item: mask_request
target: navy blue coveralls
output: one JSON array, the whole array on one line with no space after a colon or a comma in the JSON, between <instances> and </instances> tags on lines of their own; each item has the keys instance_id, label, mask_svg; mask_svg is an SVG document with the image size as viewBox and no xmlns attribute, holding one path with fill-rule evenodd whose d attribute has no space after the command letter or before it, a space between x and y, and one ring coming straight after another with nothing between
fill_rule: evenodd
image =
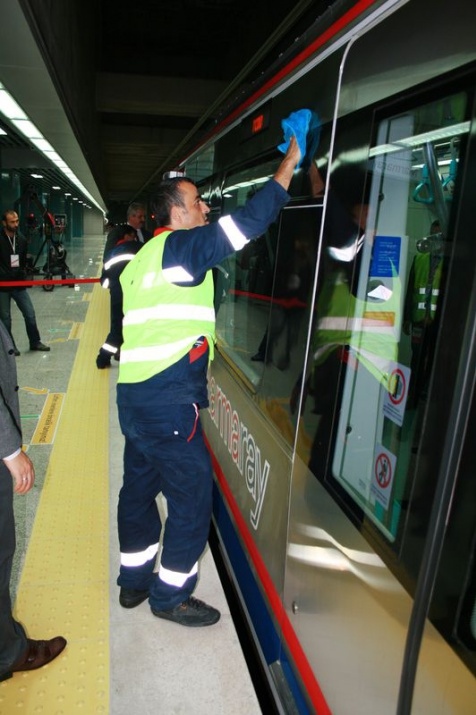
<instances>
[{"instance_id":1,"label":"navy blue coveralls","mask_svg":"<svg viewBox=\"0 0 476 715\"><path fill-rule=\"evenodd\" d=\"M207 374L209 351L207 341L201 338L189 353L167 369L140 383L117 383L117 397L120 425L125 438L124 465L124 482L119 494L118 521L121 563L117 584L126 589L149 590L149 604L156 611L172 609L190 596L196 587L198 560L207 544L212 507L212 470L210 458L203 439L199 410L208 407ZM181 266L195 279L186 286L201 284L207 271L234 252L233 246L219 222L195 228L175 231L166 238L162 269ZM289 199L288 194L275 180L271 180L241 208L232 214L233 221L243 235L251 240L263 234ZM167 501L167 515L158 574L154 574L162 525L155 499L161 491ZM134 558L139 552L141 556L139 563Z\"/></svg>"},{"instance_id":2,"label":"navy blue coveralls","mask_svg":"<svg viewBox=\"0 0 476 715\"><path fill-rule=\"evenodd\" d=\"M137 254L143 244L137 241L126 240L118 242L109 252L105 253L104 265L100 280L102 287L108 287L110 294L110 330L103 345L100 350L106 359L110 360L111 355L115 354L119 351L123 341L122 325L123 317L123 301L122 288L120 282L120 276L125 267L131 259L130 256ZM117 262L113 263L114 258Z\"/></svg>"}]
</instances>

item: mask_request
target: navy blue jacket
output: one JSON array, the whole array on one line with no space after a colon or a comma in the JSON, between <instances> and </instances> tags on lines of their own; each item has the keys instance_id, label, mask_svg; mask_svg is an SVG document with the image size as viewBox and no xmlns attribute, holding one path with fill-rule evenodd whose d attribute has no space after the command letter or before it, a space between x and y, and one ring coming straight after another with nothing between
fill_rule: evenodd
<instances>
[{"instance_id":1,"label":"navy blue jacket","mask_svg":"<svg viewBox=\"0 0 476 715\"><path fill-rule=\"evenodd\" d=\"M157 396L162 404L197 404L202 408L208 406L207 375L209 350L199 342L186 356L170 367L142 383L119 383L117 387L118 404L128 404L132 402L138 405L146 405L151 398L152 394ZM193 282L187 282L187 286L198 285L203 281L207 271L233 253L234 249L219 222L191 229L173 231L165 240L162 269L181 266L194 278ZM270 224L276 220L282 207L289 201L289 195L275 180L270 180L240 208L232 214L233 221L242 233L250 240L257 238L264 233Z\"/></svg>"}]
</instances>

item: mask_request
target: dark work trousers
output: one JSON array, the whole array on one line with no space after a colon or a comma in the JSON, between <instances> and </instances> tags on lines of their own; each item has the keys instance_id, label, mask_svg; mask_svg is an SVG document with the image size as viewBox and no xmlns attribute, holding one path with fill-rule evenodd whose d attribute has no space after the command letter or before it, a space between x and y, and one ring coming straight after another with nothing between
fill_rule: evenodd
<instances>
[{"instance_id":1,"label":"dark work trousers","mask_svg":"<svg viewBox=\"0 0 476 715\"><path fill-rule=\"evenodd\" d=\"M7 672L12 664L20 657L27 647L27 641L24 628L13 619L10 593L10 581L13 557L15 549L15 531L13 505L13 482L11 474L0 459L0 676Z\"/></svg>"},{"instance_id":2,"label":"dark work trousers","mask_svg":"<svg viewBox=\"0 0 476 715\"><path fill-rule=\"evenodd\" d=\"M165 610L177 606L192 594L197 582L196 566L208 540L212 503L212 470L210 457L204 443L198 409L194 404L159 405L160 395L141 395L140 383L136 385L120 384L121 397L118 401L120 425L125 438L124 465L124 482L119 494L118 521L121 562L118 584L122 587L150 591L149 603L154 610ZM156 501L159 492L167 499L167 513L158 575L153 573L162 526Z\"/></svg>"},{"instance_id":3,"label":"dark work trousers","mask_svg":"<svg viewBox=\"0 0 476 715\"><path fill-rule=\"evenodd\" d=\"M123 342L122 322L123 320L123 298L122 289L118 279L111 283L110 290L110 331L104 343L112 347L119 349Z\"/></svg>"},{"instance_id":4,"label":"dark work trousers","mask_svg":"<svg viewBox=\"0 0 476 715\"><path fill-rule=\"evenodd\" d=\"M11 300L13 299L17 305L23 316L27 333L29 339L30 347L37 345L40 341L40 336L36 321L36 317L33 305L27 290L23 288L13 288L8 291L0 291L0 318L7 329L14 343L11 329L12 325L11 314Z\"/></svg>"}]
</instances>

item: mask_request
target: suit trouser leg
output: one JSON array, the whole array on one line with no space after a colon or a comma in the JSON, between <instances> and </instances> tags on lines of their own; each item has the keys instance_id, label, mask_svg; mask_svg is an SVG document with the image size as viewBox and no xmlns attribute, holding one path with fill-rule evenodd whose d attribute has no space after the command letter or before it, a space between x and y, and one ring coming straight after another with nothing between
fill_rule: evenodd
<instances>
[{"instance_id":1,"label":"suit trouser leg","mask_svg":"<svg viewBox=\"0 0 476 715\"><path fill-rule=\"evenodd\" d=\"M13 342L12 330L11 309L11 295L9 291L0 291L0 319L6 328L11 337Z\"/></svg>"},{"instance_id":2,"label":"suit trouser leg","mask_svg":"<svg viewBox=\"0 0 476 715\"><path fill-rule=\"evenodd\" d=\"M10 593L10 581L13 557L15 549L15 531L13 507L13 484L11 474L0 460L0 675L4 674L26 649L27 645L26 635L22 625L13 619Z\"/></svg>"}]
</instances>

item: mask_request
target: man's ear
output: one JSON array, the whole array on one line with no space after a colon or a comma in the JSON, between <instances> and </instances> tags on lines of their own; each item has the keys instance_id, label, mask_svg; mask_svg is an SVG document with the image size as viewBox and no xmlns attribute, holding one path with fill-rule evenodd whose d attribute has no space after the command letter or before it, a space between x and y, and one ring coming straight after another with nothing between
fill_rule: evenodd
<instances>
[{"instance_id":1,"label":"man's ear","mask_svg":"<svg viewBox=\"0 0 476 715\"><path fill-rule=\"evenodd\" d=\"M182 211L180 206L176 205L175 205L171 207L170 213L171 223L175 225L181 225L182 223Z\"/></svg>"}]
</instances>

